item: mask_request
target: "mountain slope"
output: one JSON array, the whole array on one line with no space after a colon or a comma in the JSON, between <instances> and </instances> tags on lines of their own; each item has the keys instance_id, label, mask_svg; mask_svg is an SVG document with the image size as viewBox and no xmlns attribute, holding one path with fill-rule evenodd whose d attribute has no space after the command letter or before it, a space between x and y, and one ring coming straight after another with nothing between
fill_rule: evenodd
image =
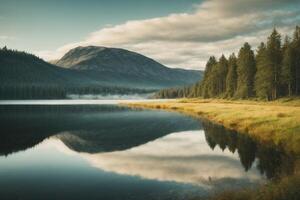
<instances>
[{"instance_id":1,"label":"mountain slope","mask_svg":"<svg viewBox=\"0 0 300 200\"><path fill-rule=\"evenodd\" d=\"M188 84L188 83L200 78L199 72L168 68L151 59L145 57L139 54L118 49L111 49L95 47L84 48L80 47L72 50L56 63L66 66L65 68L48 63L41 59L33 55L22 52L5 49L0 49L0 99L42 99L65 98L70 94L125 94L148 93L158 89Z\"/></svg>"},{"instance_id":2,"label":"mountain slope","mask_svg":"<svg viewBox=\"0 0 300 200\"><path fill-rule=\"evenodd\" d=\"M158 89L162 88L187 85L194 83L200 79L201 75L200 71L191 70L175 69L169 68L159 63L154 60L140 54L123 49L92 46L86 47L78 47L71 50L67 53L59 60L54 63L57 65L69 69L74 69L83 73L96 79L106 79L110 84L138 88L154 88Z\"/></svg>"},{"instance_id":3,"label":"mountain slope","mask_svg":"<svg viewBox=\"0 0 300 200\"><path fill-rule=\"evenodd\" d=\"M65 98L67 94L119 94L142 93L146 92L146 91L139 89L120 87L116 87L111 85L107 85L106 82L100 79L96 79L84 73L71 69L66 69L50 64L35 56L22 52L0 49L0 99L26 99Z\"/></svg>"}]
</instances>

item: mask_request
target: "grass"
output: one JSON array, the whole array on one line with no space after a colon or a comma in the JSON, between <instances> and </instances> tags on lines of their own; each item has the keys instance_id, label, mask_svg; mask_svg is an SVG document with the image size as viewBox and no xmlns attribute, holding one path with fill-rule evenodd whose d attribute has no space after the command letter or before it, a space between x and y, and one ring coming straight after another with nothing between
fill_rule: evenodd
<instances>
[{"instance_id":1,"label":"grass","mask_svg":"<svg viewBox=\"0 0 300 200\"><path fill-rule=\"evenodd\" d=\"M195 117L205 118L216 123L221 124L227 128L232 129L244 134L247 134L256 139L262 142L272 142L278 145L282 145L287 151L300 155L300 98L284 98L276 101L267 102L252 100L234 100L212 99L188 99L172 100L165 102L150 102L128 103L127 106L138 108L163 109L176 111L191 115Z\"/></svg>"}]
</instances>

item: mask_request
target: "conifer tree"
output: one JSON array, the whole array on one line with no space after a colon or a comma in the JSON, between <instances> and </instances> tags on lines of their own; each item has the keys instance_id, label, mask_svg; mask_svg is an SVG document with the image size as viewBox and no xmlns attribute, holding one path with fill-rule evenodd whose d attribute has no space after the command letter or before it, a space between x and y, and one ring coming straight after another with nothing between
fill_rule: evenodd
<instances>
[{"instance_id":1,"label":"conifer tree","mask_svg":"<svg viewBox=\"0 0 300 200\"><path fill-rule=\"evenodd\" d=\"M234 94L237 88L237 59L234 53L229 57L228 64L228 72L226 78L226 97L233 97Z\"/></svg>"},{"instance_id":2,"label":"conifer tree","mask_svg":"<svg viewBox=\"0 0 300 200\"><path fill-rule=\"evenodd\" d=\"M203 79L201 83L201 90L201 94L204 98L208 98L209 96L209 83L210 85L209 78L210 78L213 66L216 65L217 62L215 57L213 56L211 56L208 61L206 65L206 66ZM196 87L200 87L200 86L196 86Z\"/></svg>"},{"instance_id":3,"label":"conifer tree","mask_svg":"<svg viewBox=\"0 0 300 200\"><path fill-rule=\"evenodd\" d=\"M278 98L278 94L280 86L280 78L282 57L281 46L281 37L279 33L278 33L276 29L274 29L270 36L268 38L267 47L268 61L271 67L272 71L272 73L271 71L273 79L272 82L272 90L271 88L272 98L273 100Z\"/></svg>"},{"instance_id":4,"label":"conifer tree","mask_svg":"<svg viewBox=\"0 0 300 200\"><path fill-rule=\"evenodd\" d=\"M286 89L287 91L286 95L290 96L293 94L293 90L295 81L295 61L294 55L295 55L292 47L290 43L290 41L288 37L286 37L285 42L283 46L283 58L282 63L281 80L283 87L283 89Z\"/></svg>"},{"instance_id":5,"label":"conifer tree","mask_svg":"<svg viewBox=\"0 0 300 200\"><path fill-rule=\"evenodd\" d=\"M255 88L256 96L264 99L269 100L271 99L272 81L273 80L272 73L272 69L268 57L266 46L263 42L262 42L258 48L256 58L256 67L255 84Z\"/></svg>"},{"instance_id":6,"label":"conifer tree","mask_svg":"<svg viewBox=\"0 0 300 200\"><path fill-rule=\"evenodd\" d=\"M254 54L252 50L251 51L251 46L247 43L245 43L243 47L240 50L238 55L237 66L237 73L238 77L237 82L237 90L235 96L238 98L248 98L254 96L254 78L256 69L255 68L255 63Z\"/></svg>"},{"instance_id":7,"label":"conifer tree","mask_svg":"<svg viewBox=\"0 0 300 200\"><path fill-rule=\"evenodd\" d=\"M294 51L295 55L294 71L295 85L295 94L298 95L300 94L300 27L298 26L297 26L295 31L292 43L292 47Z\"/></svg>"},{"instance_id":8,"label":"conifer tree","mask_svg":"<svg viewBox=\"0 0 300 200\"><path fill-rule=\"evenodd\" d=\"M218 95L219 95L223 94L226 90L226 77L228 70L228 62L225 56L223 55L222 55L219 60L218 65L217 71L218 81Z\"/></svg>"},{"instance_id":9,"label":"conifer tree","mask_svg":"<svg viewBox=\"0 0 300 200\"><path fill-rule=\"evenodd\" d=\"M208 83L208 97L217 97L215 96L219 95L219 80L220 82L219 78L218 63L217 63L212 66L212 68L211 73L209 75L207 85Z\"/></svg>"}]
</instances>

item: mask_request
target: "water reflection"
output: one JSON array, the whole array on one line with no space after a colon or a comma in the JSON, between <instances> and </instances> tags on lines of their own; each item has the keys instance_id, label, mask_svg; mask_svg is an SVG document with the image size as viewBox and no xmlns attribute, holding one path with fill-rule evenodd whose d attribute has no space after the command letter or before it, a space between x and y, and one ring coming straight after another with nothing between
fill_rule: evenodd
<instances>
[{"instance_id":1,"label":"water reflection","mask_svg":"<svg viewBox=\"0 0 300 200\"><path fill-rule=\"evenodd\" d=\"M49 194L54 190L66 187L64 191L79 191L96 199L102 198L109 199L155 199L153 196L146 198L147 194L152 193L158 199L173 199L181 193L194 193L195 189L203 195L207 195L208 191L253 186L267 179L275 178L279 175L293 173L295 157L269 144L261 144L246 136L205 121L200 122L195 119L175 113L159 111L132 110L127 108L109 105L76 105L47 105L24 106L20 105L0 106L0 119L1 123L0 132L0 188L7 188L0 191L0 197L13 194L16 186L31 178L22 194L28 193L27 197L19 196L25 199L34 199L34 189L42 183L40 177L43 177L44 188L40 195ZM74 193L63 193L66 198L75 199L80 197ZM48 199L56 199L50 194ZM8 174L16 174L13 178ZM57 180L64 184L60 185Z\"/></svg>"},{"instance_id":2,"label":"water reflection","mask_svg":"<svg viewBox=\"0 0 300 200\"><path fill-rule=\"evenodd\" d=\"M261 174L265 174L267 178L276 178L277 176L284 175L292 174L295 170L294 169L296 157L294 155L286 153L284 150L279 147L276 147L272 144L262 144L256 142L248 136L243 134L239 134L233 131L226 129L222 126L217 125L211 123L207 121L203 121L202 123L205 134L206 141L212 150L217 146L223 150L227 149L234 154L237 150L240 160L246 172L253 166L257 158L257 168Z\"/></svg>"},{"instance_id":3,"label":"water reflection","mask_svg":"<svg viewBox=\"0 0 300 200\"><path fill-rule=\"evenodd\" d=\"M195 130L201 127L200 123L196 120L178 114L165 112L151 111L131 110L127 108L109 105L104 105L98 106L94 105L76 106L65 105L55 106L18 106L0 106L1 136L0 155L5 155L32 147L50 136L56 135L70 148L76 151L94 153L99 152L121 150L140 145L170 133L185 130Z\"/></svg>"},{"instance_id":4,"label":"water reflection","mask_svg":"<svg viewBox=\"0 0 300 200\"><path fill-rule=\"evenodd\" d=\"M213 152L206 144L203 131L185 131L171 134L150 142L144 145L127 150L107 153L89 154L80 154L94 166L104 170L121 174L139 176L143 178L164 181L172 181L186 183L196 184L203 187L210 188L213 186L222 187L230 187L246 185L258 182L261 178L259 171L252 169L247 172L242 168L237 155L233 154L229 151L223 151L217 147Z\"/></svg>"}]
</instances>

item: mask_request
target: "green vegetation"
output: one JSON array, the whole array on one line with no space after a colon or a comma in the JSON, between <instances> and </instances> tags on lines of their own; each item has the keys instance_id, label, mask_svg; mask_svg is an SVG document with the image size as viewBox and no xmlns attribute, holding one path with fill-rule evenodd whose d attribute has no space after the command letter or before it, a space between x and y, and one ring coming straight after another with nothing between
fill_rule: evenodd
<instances>
[{"instance_id":1,"label":"green vegetation","mask_svg":"<svg viewBox=\"0 0 300 200\"><path fill-rule=\"evenodd\" d=\"M275 100L282 97L291 96L295 96L300 94L300 27L297 26L292 39L286 37L282 46L281 36L275 28L268 38L266 44L262 42L258 48L256 55L249 44L245 43L243 47L239 51L237 59L233 53L228 60L222 55L218 62L213 55L207 62L203 80L189 87L183 88L172 88L159 91L155 96L158 98L196 97L211 98L225 98L242 99L257 98L267 100Z\"/></svg>"}]
</instances>

